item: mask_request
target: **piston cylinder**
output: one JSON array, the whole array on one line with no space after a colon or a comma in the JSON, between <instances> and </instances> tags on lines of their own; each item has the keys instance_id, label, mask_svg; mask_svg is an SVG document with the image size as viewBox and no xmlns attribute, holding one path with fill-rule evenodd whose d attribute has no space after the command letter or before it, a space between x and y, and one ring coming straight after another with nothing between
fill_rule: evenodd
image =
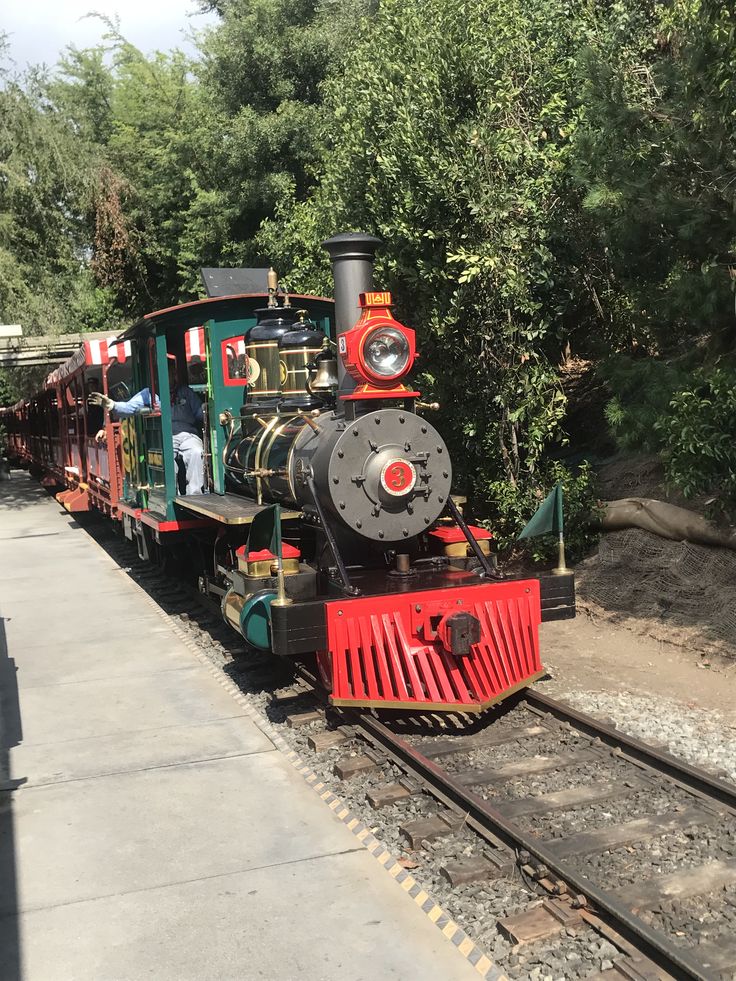
<instances>
[{"instance_id":1,"label":"piston cylinder","mask_svg":"<svg viewBox=\"0 0 736 981\"><path fill-rule=\"evenodd\" d=\"M240 627L240 619L245 601L245 597L238 594L231 590L225 596L222 605L222 611L224 619L239 633L241 632Z\"/></svg>"}]
</instances>

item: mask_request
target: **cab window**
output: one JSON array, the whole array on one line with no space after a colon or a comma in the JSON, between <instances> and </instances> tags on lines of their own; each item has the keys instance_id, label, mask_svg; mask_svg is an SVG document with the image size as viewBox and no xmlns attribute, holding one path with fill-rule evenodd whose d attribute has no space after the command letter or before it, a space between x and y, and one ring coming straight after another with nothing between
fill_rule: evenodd
<instances>
[{"instance_id":1,"label":"cab window","mask_svg":"<svg viewBox=\"0 0 736 981\"><path fill-rule=\"evenodd\" d=\"M226 386L237 386L242 387L248 384L248 376L249 360L245 350L245 340L242 335L237 337L229 338L221 342L221 351L224 382Z\"/></svg>"}]
</instances>

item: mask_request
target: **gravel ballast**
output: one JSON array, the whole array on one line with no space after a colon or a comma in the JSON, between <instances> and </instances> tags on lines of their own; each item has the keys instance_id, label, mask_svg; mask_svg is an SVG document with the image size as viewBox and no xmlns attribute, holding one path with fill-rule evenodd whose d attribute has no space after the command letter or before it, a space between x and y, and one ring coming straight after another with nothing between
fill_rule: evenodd
<instances>
[{"instance_id":1,"label":"gravel ballast","mask_svg":"<svg viewBox=\"0 0 736 981\"><path fill-rule=\"evenodd\" d=\"M566 701L574 707L600 718L608 718L624 731L645 741L664 744L672 754L699 766L724 774L732 781L736 781L736 727L728 724L715 712L707 712L698 708L689 708L676 701L652 695L571 690L556 682L542 686L544 692Z\"/></svg>"}]
</instances>

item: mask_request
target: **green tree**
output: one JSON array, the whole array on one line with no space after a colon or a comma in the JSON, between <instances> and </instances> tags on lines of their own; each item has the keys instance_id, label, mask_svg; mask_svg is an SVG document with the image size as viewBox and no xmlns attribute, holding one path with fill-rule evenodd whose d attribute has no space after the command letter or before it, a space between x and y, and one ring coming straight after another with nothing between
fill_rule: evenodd
<instances>
[{"instance_id":1,"label":"green tree","mask_svg":"<svg viewBox=\"0 0 736 981\"><path fill-rule=\"evenodd\" d=\"M374 0L297 0L228 0L217 5L222 22L201 37L201 60L191 60L176 51L145 56L121 36L114 22L108 21L107 48L68 52L61 65L52 96L73 125L98 147L102 163L96 175L93 206L94 231L92 268L99 282L112 288L127 311L135 313L199 294L199 268L204 265L240 265L261 261L252 243L260 224L283 198L304 196L312 184L311 169L319 154L323 112L319 85L339 67L343 43L361 16L370 11Z\"/></svg>"},{"instance_id":2,"label":"green tree","mask_svg":"<svg viewBox=\"0 0 736 981\"><path fill-rule=\"evenodd\" d=\"M602 349L630 349L641 344L653 354L683 345L686 349L693 337L709 334L711 354L733 347L734 315L728 280L718 259L735 246L733 215L736 204L736 185L733 180L735 65L733 4L711 0L633 3L616 0L607 29L593 40L585 56L583 95L585 119L576 134L575 170L585 192L584 206L594 219L593 227L607 258L607 269L597 282L607 308L609 330L602 334Z\"/></svg>"},{"instance_id":3,"label":"green tree","mask_svg":"<svg viewBox=\"0 0 736 981\"><path fill-rule=\"evenodd\" d=\"M89 213L96 163L90 147L49 100L48 77L34 70L24 77L15 77L6 69L0 69L0 322L20 322L27 334L90 329L92 323L104 327L114 313L109 295L96 284L89 270Z\"/></svg>"},{"instance_id":4,"label":"green tree","mask_svg":"<svg viewBox=\"0 0 736 981\"><path fill-rule=\"evenodd\" d=\"M272 216L280 202L303 199L314 185L314 169L322 154L325 113L321 89L326 78L339 78L352 38L362 18L368 16L377 5L377 0L222 0L208 5L220 13L222 20L202 41L202 58L195 68L200 83L195 128L199 157L192 176L194 191L187 217L187 227L181 260L191 285L201 264L246 264L262 261L254 240L263 220Z\"/></svg>"},{"instance_id":5,"label":"green tree","mask_svg":"<svg viewBox=\"0 0 736 981\"><path fill-rule=\"evenodd\" d=\"M324 289L328 281L326 260L319 247L320 239L337 230L357 228L379 234L386 242L376 270L380 285L394 289L403 315L419 330L425 390L443 402L442 426L470 488L485 498L492 481L502 476L513 484L532 479L544 449L559 436L565 405L555 366L566 327L591 303L581 278L569 274L581 221L579 199L569 180L570 144L581 115L577 95L576 54L595 28L594 5L557 0L454 2L443 0L386 0L354 47L342 75L326 84L330 122L318 187L306 203L283 203L260 237L262 250L296 272L297 286Z\"/></svg>"},{"instance_id":6,"label":"green tree","mask_svg":"<svg viewBox=\"0 0 736 981\"><path fill-rule=\"evenodd\" d=\"M90 192L91 268L98 282L114 292L120 305L130 316L173 302L194 285L181 283L180 262L189 206L195 194L193 172L198 153L195 104L198 90L191 74L192 62L178 51L145 56L118 33L114 23L108 22L107 45L83 51L70 50L62 61L50 92L55 104L73 128L95 148L96 166Z\"/></svg>"},{"instance_id":7,"label":"green tree","mask_svg":"<svg viewBox=\"0 0 736 981\"><path fill-rule=\"evenodd\" d=\"M663 414L656 424L664 442L667 476L687 497L702 492L717 491L722 497L721 505L733 505L736 500L736 371L721 369L706 371L701 369L694 372L691 385L673 395L668 412Z\"/></svg>"}]
</instances>

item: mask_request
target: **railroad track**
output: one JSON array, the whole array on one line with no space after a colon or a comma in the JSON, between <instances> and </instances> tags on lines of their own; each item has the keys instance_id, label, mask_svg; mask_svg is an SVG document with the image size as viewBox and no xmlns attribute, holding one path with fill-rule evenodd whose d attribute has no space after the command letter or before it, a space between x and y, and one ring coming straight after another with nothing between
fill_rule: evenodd
<instances>
[{"instance_id":1,"label":"railroad track","mask_svg":"<svg viewBox=\"0 0 736 981\"><path fill-rule=\"evenodd\" d=\"M709 910L736 898L736 821L736 786L531 689L489 727L469 732L460 720L438 720L430 726L412 717L398 718L389 725L370 715L343 713L344 720L447 809L441 814L406 824L402 829L411 847L451 832L459 825L471 827L492 849L479 859L455 863L443 870L452 885L505 874L513 863L549 895L549 901L527 913L498 923L512 940L523 941L545 936L584 920L610 938L628 957L600 977L711 979L736 976L736 937L720 945L687 946L688 931L668 932L658 908L675 900L682 916L684 903L707 895ZM687 849L687 843L715 835L723 842L717 858L703 860L702 848ZM679 854L670 856L675 871L660 871L662 849L648 847L659 840ZM392 802L411 792L400 784L384 788L385 800ZM355 757L335 765L337 775L355 770ZM616 819L622 804L635 816Z\"/></svg>"},{"instance_id":2,"label":"railroad track","mask_svg":"<svg viewBox=\"0 0 736 981\"><path fill-rule=\"evenodd\" d=\"M530 909L497 922L511 942L527 943L572 930L579 924L593 928L623 953L599 980L673 978L706 979L736 978L736 786L531 689L495 709L493 720L393 713L390 723L370 714L327 708L315 678L303 670L301 684L281 701L286 721L311 725L309 747L318 752L330 751L335 777L345 780L380 769L385 760L405 774L402 779L373 786L367 800L374 809L429 794L437 804L400 825L409 850L468 828L484 843L471 857L447 862L440 870L452 888L520 872L531 890L545 898ZM171 616L181 617L214 660L237 675L238 640L209 604L193 605L195 592L134 558L126 542L98 540ZM732 910L718 944L693 944L704 909L712 920L721 908ZM263 666L245 670L239 680L248 692L269 686L274 669Z\"/></svg>"}]
</instances>

